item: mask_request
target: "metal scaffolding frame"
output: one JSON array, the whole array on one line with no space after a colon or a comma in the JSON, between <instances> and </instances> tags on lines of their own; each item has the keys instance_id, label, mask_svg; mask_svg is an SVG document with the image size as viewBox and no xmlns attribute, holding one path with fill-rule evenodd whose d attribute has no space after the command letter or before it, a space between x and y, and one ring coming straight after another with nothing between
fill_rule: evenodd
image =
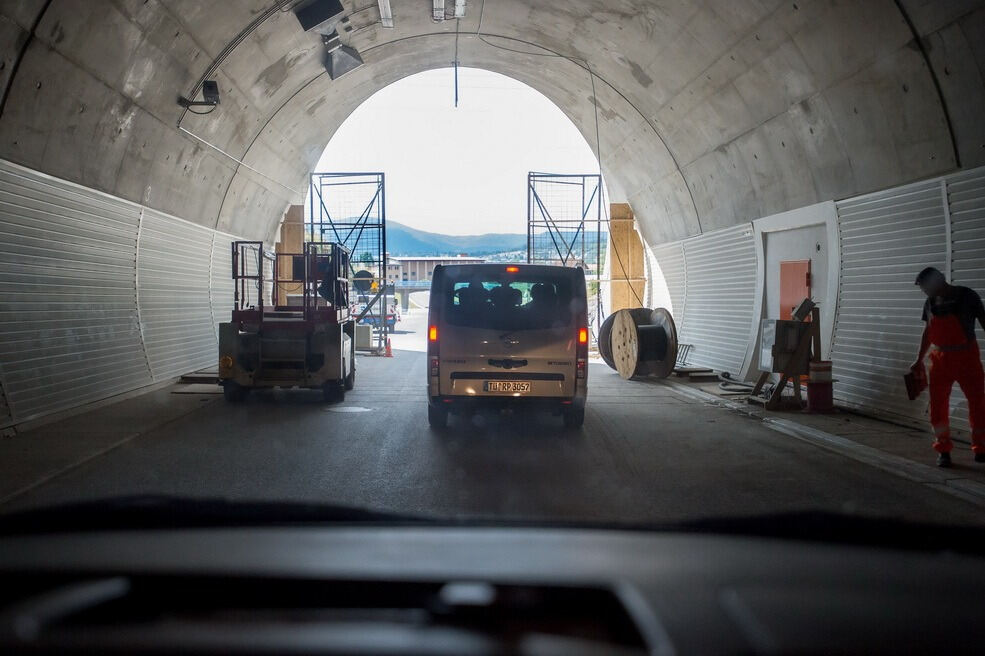
<instances>
[{"instance_id":1,"label":"metal scaffolding frame","mask_svg":"<svg viewBox=\"0 0 985 656\"><path fill-rule=\"evenodd\" d=\"M602 180L600 174L568 174L529 172L527 180L527 262L567 266L580 266L585 269L587 281L594 284L594 294L590 291L589 318L594 340L603 321L601 291L604 243L608 236L608 230L604 229Z\"/></svg>"},{"instance_id":2,"label":"metal scaffolding frame","mask_svg":"<svg viewBox=\"0 0 985 656\"><path fill-rule=\"evenodd\" d=\"M383 349L389 330L386 319L391 291L387 286L386 270L387 265L385 213L385 174L381 172L315 172L310 175L310 186L308 216L305 224L309 242L337 242L350 252L349 275L357 298L365 297L367 307L365 312L353 312L378 327L378 348Z\"/></svg>"}]
</instances>

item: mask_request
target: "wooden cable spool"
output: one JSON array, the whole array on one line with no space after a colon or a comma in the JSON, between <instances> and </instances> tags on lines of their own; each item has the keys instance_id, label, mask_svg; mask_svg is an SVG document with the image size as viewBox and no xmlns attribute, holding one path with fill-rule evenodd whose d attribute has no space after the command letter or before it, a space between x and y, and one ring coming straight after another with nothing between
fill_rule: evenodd
<instances>
[{"instance_id":1,"label":"wooden cable spool","mask_svg":"<svg viewBox=\"0 0 985 656\"><path fill-rule=\"evenodd\" d=\"M670 313L665 309L634 308L620 310L608 317L600 327L598 343L600 355L606 363L625 379L649 375L664 378L672 374L677 358L677 336L676 327Z\"/></svg>"}]
</instances>

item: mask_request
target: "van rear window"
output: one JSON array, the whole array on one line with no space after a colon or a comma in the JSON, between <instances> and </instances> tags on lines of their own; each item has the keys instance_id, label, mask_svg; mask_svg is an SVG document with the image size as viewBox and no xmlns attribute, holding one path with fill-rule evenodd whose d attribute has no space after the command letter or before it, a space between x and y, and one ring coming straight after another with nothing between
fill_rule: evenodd
<instances>
[{"instance_id":1,"label":"van rear window","mask_svg":"<svg viewBox=\"0 0 985 656\"><path fill-rule=\"evenodd\" d=\"M450 277L446 279L442 296L443 318L447 323L457 326L507 331L558 328L568 327L572 324L573 304L572 276L504 274L500 276L492 272L460 278Z\"/></svg>"}]
</instances>

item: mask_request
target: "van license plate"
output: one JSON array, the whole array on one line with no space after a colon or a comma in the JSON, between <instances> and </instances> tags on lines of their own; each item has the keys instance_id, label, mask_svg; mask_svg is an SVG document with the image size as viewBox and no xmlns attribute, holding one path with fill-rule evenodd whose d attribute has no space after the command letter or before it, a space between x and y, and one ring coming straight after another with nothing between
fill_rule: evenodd
<instances>
[{"instance_id":1,"label":"van license plate","mask_svg":"<svg viewBox=\"0 0 985 656\"><path fill-rule=\"evenodd\" d=\"M529 393L530 389L530 382L507 381L486 381L484 385L484 391L488 392L503 393Z\"/></svg>"}]
</instances>

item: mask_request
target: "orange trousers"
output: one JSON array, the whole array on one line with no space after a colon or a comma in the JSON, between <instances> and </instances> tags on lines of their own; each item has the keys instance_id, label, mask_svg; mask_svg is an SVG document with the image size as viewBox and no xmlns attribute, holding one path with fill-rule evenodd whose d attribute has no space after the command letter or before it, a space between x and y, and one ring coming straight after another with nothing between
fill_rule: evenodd
<instances>
[{"instance_id":1,"label":"orange trousers","mask_svg":"<svg viewBox=\"0 0 985 656\"><path fill-rule=\"evenodd\" d=\"M973 341L968 348L956 351L942 351L936 350L931 352L928 384L930 396L930 419L935 434L934 449L940 453L949 453L953 447L949 424L949 401L953 384L957 382L968 401L969 417L972 434L972 450L976 453L985 453L985 376L978 347Z\"/></svg>"}]
</instances>

